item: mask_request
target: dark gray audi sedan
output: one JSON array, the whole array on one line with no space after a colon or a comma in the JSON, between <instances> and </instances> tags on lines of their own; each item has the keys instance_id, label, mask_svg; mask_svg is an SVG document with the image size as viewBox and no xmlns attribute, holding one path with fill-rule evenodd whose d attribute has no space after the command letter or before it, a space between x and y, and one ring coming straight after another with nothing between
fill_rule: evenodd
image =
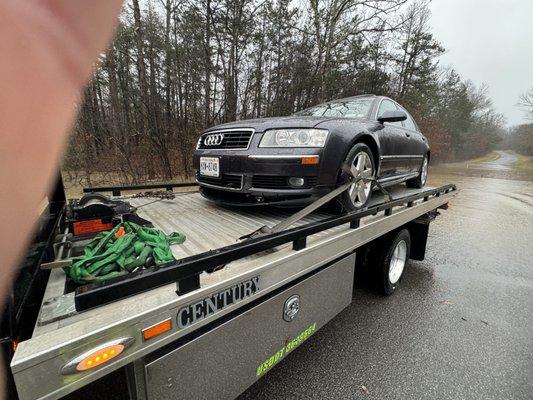
<instances>
[{"instance_id":1,"label":"dark gray audi sedan","mask_svg":"<svg viewBox=\"0 0 533 400\"><path fill-rule=\"evenodd\" d=\"M353 184L338 198L346 211L365 207L371 195L374 178L384 187L404 182L410 187L422 187L426 182L430 152L428 142L408 112L397 103L386 97L371 95L364 95L327 102L301 111L291 116L245 120L222 124L209 129L200 136L193 159L193 163L201 192L207 198L224 204L239 205L273 204L286 206L301 205L311 202L352 178ZM344 163L351 170L351 178L345 171Z\"/></svg>"}]
</instances>

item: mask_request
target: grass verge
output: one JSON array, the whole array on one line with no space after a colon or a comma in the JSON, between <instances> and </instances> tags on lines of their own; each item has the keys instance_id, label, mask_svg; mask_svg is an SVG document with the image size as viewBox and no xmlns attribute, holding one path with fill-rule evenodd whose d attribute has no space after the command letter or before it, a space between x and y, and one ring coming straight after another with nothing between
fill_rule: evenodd
<instances>
[{"instance_id":1,"label":"grass verge","mask_svg":"<svg viewBox=\"0 0 533 400\"><path fill-rule=\"evenodd\" d=\"M514 165L514 167L518 172L526 174L531 174L532 178L533 176L533 157L531 156L526 156L515 152L511 152L517 157L517 160Z\"/></svg>"},{"instance_id":2,"label":"grass verge","mask_svg":"<svg viewBox=\"0 0 533 400\"><path fill-rule=\"evenodd\" d=\"M489 162L496 161L499 157L500 159L500 155L494 151L491 152L481 157L469 160L464 161L470 164L475 164Z\"/></svg>"}]
</instances>

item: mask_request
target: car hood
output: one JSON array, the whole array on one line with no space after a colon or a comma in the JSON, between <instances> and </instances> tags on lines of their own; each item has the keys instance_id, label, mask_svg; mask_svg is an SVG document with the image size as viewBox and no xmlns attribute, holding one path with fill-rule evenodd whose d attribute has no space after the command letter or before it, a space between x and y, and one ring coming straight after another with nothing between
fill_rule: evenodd
<instances>
[{"instance_id":1,"label":"car hood","mask_svg":"<svg viewBox=\"0 0 533 400\"><path fill-rule=\"evenodd\" d=\"M376 123L375 121L369 121L368 119L360 118L337 118L331 118L325 119L317 124L316 127L323 129L334 130L338 129L341 130L346 129L350 131L361 129L368 129L372 130L381 125Z\"/></svg>"},{"instance_id":2,"label":"car hood","mask_svg":"<svg viewBox=\"0 0 533 400\"><path fill-rule=\"evenodd\" d=\"M257 132L262 132L269 129L282 128L312 128L320 124L333 119L328 117L300 116L290 116L286 117L277 117L253 119L231 122L222 124L212 127L205 131L206 132L224 129L247 128L252 128Z\"/></svg>"}]
</instances>

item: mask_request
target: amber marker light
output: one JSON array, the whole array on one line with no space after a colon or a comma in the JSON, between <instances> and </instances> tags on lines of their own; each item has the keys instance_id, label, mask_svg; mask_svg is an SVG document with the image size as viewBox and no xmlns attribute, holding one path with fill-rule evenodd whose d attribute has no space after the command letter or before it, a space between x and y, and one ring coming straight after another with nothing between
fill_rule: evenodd
<instances>
[{"instance_id":1,"label":"amber marker light","mask_svg":"<svg viewBox=\"0 0 533 400\"><path fill-rule=\"evenodd\" d=\"M82 371L96 367L112 359L122 353L124 346L120 344L115 344L96 351L85 358L76 366L76 371Z\"/></svg>"},{"instance_id":2,"label":"amber marker light","mask_svg":"<svg viewBox=\"0 0 533 400\"><path fill-rule=\"evenodd\" d=\"M118 339L105 343L82 354L73 359L64 366L61 371L62 375L66 375L84 371L97 367L113 359L118 356L128 347L134 342L134 338L130 337Z\"/></svg>"},{"instance_id":3,"label":"amber marker light","mask_svg":"<svg viewBox=\"0 0 533 400\"><path fill-rule=\"evenodd\" d=\"M172 322L171 318L168 319L160 322L147 328L143 329L142 334L143 334L143 338L145 341L157 336L158 336L172 329Z\"/></svg>"},{"instance_id":4,"label":"amber marker light","mask_svg":"<svg viewBox=\"0 0 533 400\"><path fill-rule=\"evenodd\" d=\"M307 156L301 158L301 164L304 165L318 165L319 163L319 156Z\"/></svg>"}]
</instances>

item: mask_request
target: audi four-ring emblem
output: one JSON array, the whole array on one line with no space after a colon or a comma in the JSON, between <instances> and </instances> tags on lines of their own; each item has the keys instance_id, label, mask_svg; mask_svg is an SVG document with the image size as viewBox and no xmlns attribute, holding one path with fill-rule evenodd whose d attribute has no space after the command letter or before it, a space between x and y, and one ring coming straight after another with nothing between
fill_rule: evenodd
<instances>
[{"instance_id":1,"label":"audi four-ring emblem","mask_svg":"<svg viewBox=\"0 0 533 400\"><path fill-rule=\"evenodd\" d=\"M224 138L224 134L220 133L216 134L211 134L206 136L204 140L204 145L209 146L216 146L222 144L223 138Z\"/></svg>"}]
</instances>

